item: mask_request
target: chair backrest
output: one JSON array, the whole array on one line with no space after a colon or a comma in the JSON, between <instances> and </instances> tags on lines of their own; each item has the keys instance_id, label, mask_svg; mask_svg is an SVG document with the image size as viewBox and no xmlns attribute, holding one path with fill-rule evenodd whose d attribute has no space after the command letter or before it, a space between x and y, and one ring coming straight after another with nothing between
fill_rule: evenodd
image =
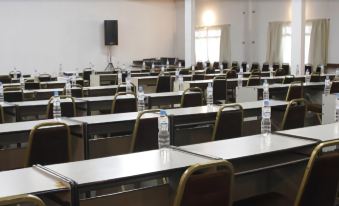
<instances>
[{"instance_id":1,"label":"chair backrest","mask_svg":"<svg viewBox=\"0 0 339 206\"><path fill-rule=\"evenodd\" d=\"M304 99L293 99L295 100L291 100L287 106L281 125L281 130L285 130L292 129L300 128L304 127L305 118L307 109L307 107L306 103Z\"/></svg>"},{"instance_id":2,"label":"chair backrest","mask_svg":"<svg viewBox=\"0 0 339 206\"><path fill-rule=\"evenodd\" d=\"M311 74L310 82L321 82L321 77L320 73L314 72Z\"/></svg>"},{"instance_id":3,"label":"chair backrest","mask_svg":"<svg viewBox=\"0 0 339 206\"><path fill-rule=\"evenodd\" d=\"M90 75L92 74L93 70L91 69L85 69L83 72L83 79L89 81L90 81Z\"/></svg>"},{"instance_id":4,"label":"chair backrest","mask_svg":"<svg viewBox=\"0 0 339 206\"><path fill-rule=\"evenodd\" d=\"M26 80L25 85L25 89L28 90L34 90L42 88L41 87L39 82L27 82Z\"/></svg>"},{"instance_id":5,"label":"chair backrest","mask_svg":"<svg viewBox=\"0 0 339 206\"><path fill-rule=\"evenodd\" d=\"M53 164L63 163L71 161L71 140L70 129L66 123L60 122L46 122L35 126L31 131L29 136L27 152L25 167L29 167L36 164L46 165Z\"/></svg>"},{"instance_id":6,"label":"chair backrest","mask_svg":"<svg viewBox=\"0 0 339 206\"><path fill-rule=\"evenodd\" d=\"M0 104L0 124L4 123L4 113L3 108Z\"/></svg>"},{"instance_id":7,"label":"chair backrest","mask_svg":"<svg viewBox=\"0 0 339 206\"><path fill-rule=\"evenodd\" d=\"M181 99L181 107L186 108L184 107L189 107L202 106L203 104L203 94L202 90L198 87L191 87L193 88L189 88L184 91L182 96Z\"/></svg>"},{"instance_id":8,"label":"chair backrest","mask_svg":"<svg viewBox=\"0 0 339 206\"><path fill-rule=\"evenodd\" d=\"M203 206L207 205L220 206L232 206L232 191L234 179L234 170L232 164L225 160L220 160L202 164L197 164L190 167L185 171L181 178L177 189L176 196L174 202L174 206Z\"/></svg>"},{"instance_id":9,"label":"chair backrest","mask_svg":"<svg viewBox=\"0 0 339 206\"><path fill-rule=\"evenodd\" d=\"M274 75L275 76L285 76L285 71L282 69L276 69Z\"/></svg>"},{"instance_id":10,"label":"chair backrest","mask_svg":"<svg viewBox=\"0 0 339 206\"><path fill-rule=\"evenodd\" d=\"M243 72L247 72L247 62L242 62L241 67L243 68Z\"/></svg>"},{"instance_id":11,"label":"chair backrest","mask_svg":"<svg viewBox=\"0 0 339 206\"><path fill-rule=\"evenodd\" d=\"M0 198L0 205L26 205L26 204L38 206L45 206L45 204L39 197L32 195L16 195L18 196L4 197Z\"/></svg>"},{"instance_id":12,"label":"chair backrest","mask_svg":"<svg viewBox=\"0 0 339 206\"><path fill-rule=\"evenodd\" d=\"M214 128L212 137L212 141L219 140L234 138L243 136L242 135L243 121L244 114L243 116L243 109L241 105L237 104L229 104L231 105L226 105L220 108L217 114L217 115Z\"/></svg>"},{"instance_id":13,"label":"chair backrest","mask_svg":"<svg viewBox=\"0 0 339 206\"><path fill-rule=\"evenodd\" d=\"M132 112L136 112L137 110L137 97L135 93L131 92L119 92L114 96L111 111L111 113L121 113ZM123 98L124 96L126 97L126 95L129 95L133 97L131 98Z\"/></svg>"},{"instance_id":14,"label":"chair backrest","mask_svg":"<svg viewBox=\"0 0 339 206\"><path fill-rule=\"evenodd\" d=\"M213 65L213 69L219 69L220 67L220 66L219 62L214 62Z\"/></svg>"},{"instance_id":15,"label":"chair backrest","mask_svg":"<svg viewBox=\"0 0 339 206\"><path fill-rule=\"evenodd\" d=\"M229 65L227 61L223 61L222 64L224 69L227 69Z\"/></svg>"},{"instance_id":16,"label":"chair backrest","mask_svg":"<svg viewBox=\"0 0 339 206\"><path fill-rule=\"evenodd\" d=\"M51 81L51 75L49 74L40 74L38 78L40 82L46 82Z\"/></svg>"},{"instance_id":17,"label":"chair backrest","mask_svg":"<svg viewBox=\"0 0 339 206\"><path fill-rule=\"evenodd\" d=\"M171 91L171 76L158 76L156 87L156 93L169 92Z\"/></svg>"},{"instance_id":18,"label":"chair backrest","mask_svg":"<svg viewBox=\"0 0 339 206\"><path fill-rule=\"evenodd\" d=\"M292 82L289 86L289 88L286 96L285 101L290 101L294 99L298 99L303 98L303 82L299 81L295 81L297 82Z\"/></svg>"},{"instance_id":19,"label":"chair backrest","mask_svg":"<svg viewBox=\"0 0 339 206\"><path fill-rule=\"evenodd\" d=\"M209 68L211 67L207 68L205 73L208 74L214 74L215 72L214 68Z\"/></svg>"},{"instance_id":20,"label":"chair backrest","mask_svg":"<svg viewBox=\"0 0 339 206\"><path fill-rule=\"evenodd\" d=\"M220 76L219 77L215 77L213 81L213 97L214 101L219 100L226 100L227 92L227 82L226 77Z\"/></svg>"},{"instance_id":21,"label":"chair backrest","mask_svg":"<svg viewBox=\"0 0 339 206\"><path fill-rule=\"evenodd\" d=\"M71 96L61 95L60 98L62 100L70 100L68 101L61 101L60 105L61 107L61 115L64 117L75 117L76 115L76 108L75 99L72 97ZM47 117L50 119L54 118L53 117L53 105L54 97L52 96L49 100L47 107Z\"/></svg>"},{"instance_id":22,"label":"chair backrest","mask_svg":"<svg viewBox=\"0 0 339 206\"><path fill-rule=\"evenodd\" d=\"M280 63L273 63L272 68L273 66L273 71L277 71L276 70L280 69Z\"/></svg>"},{"instance_id":23,"label":"chair backrest","mask_svg":"<svg viewBox=\"0 0 339 206\"><path fill-rule=\"evenodd\" d=\"M251 75L254 75L261 76L261 71L259 70L252 70L251 73Z\"/></svg>"},{"instance_id":24,"label":"chair backrest","mask_svg":"<svg viewBox=\"0 0 339 206\"><path fill-rule=\"evenodd\" d=\"M294 75L288 75L284 77L283 84L289 84L293 82L294 82Z\"/></svg>"},{"instance_id":25,"label":"chair backrest","mask_svg":"<svg viewBox=\"0 0 339 206\"><path fill-rule=\"evenodd\" d=\"M262 67L262 71L266 71L265 72L269 71L269 63L265 62L267 63L264 63Z\"/></svg>"},{"instance_id":26,"label":"chair backrest","mask_svg":"<svg viewBox=\"0 0 339 206\"><path fill-rule=\"evenodd\" d=\"M281 67L284 72L285 76L286 75L290 74L290 65L287 63L283 63Z\"/></svg>"},{"instance_id":27,"label":"chair backrest","mask_svg":"<svg viewBox=\"0 0 339 206\"><path fill-rule=\"evenodd\" d=\"M259 63L257 62L253 62L251 66L251 72L255 70L260 70L259 65Z\"/></svg>"},{"instance_id":28,"label":"chair backrest","mask_svg":"<svg viewBox=\"0 0 339 206\"><path fill-rule=\"evenodd\" d=\"M20 88L13 88L7 87L3 89L4 93L4 101L9 102L20 102L24 100L23 94L23 90Z\"/></svg>"},{"instance_id":29,"label":"chair backrest","mask_svg":"<svg viewBox=\"0 0 339 206\"><path fill-rule=\"evenodd\" d=\"M239 67L239 65L238 61L233 61L232 64L232 68L235 67Z\"/></svg>"},{"instance_id":30,"label":"chair backrest","mask_svg":"<svg viewBox=\"0 0 339 206\"><path fill-rule=\"evenodd\" d=\"M11 77L8 75L1 75L0 78L0 82L4 83L3 84L7 83L11 83Z\"/></svg>"},{"instance_id":31,"label":"chair backrest","mask_svg":"<svg viewBox=\"0 0 339 206\"><path fill-rule=\"evenodd\" d=\"M199 70L203 70L204 68L203 63L201 62L197 62L196 69Z\"/></svg>"},{"instance_id":32,"label":"chair backrest","mask_svg":"<svg viewBox=\"0 0 339 206\"><path fill-rule=\"evenodd\" d=\"M133 131L131 144L130 149L130 153L150 150L157 149L159 148L158 143L158 131L159 133L158 124L158 116L160 115L155 115L154 114L158 113L161 111L159 110L145 110L147 111L139 112L139 113L136 120ZM151 117L143 118L143 116L148 114L153 114L154 117Z\"/></svg>"},{"instance_id":33,"label":"chair backrest","mask_svg":"<svg viewBox=\"0 0 339 206\"><path fill-rule=\"evenodd\" d=\"M321 143L314 149L309 160L300 186L297 195L296 200L294 205L299 206L331 206L335 205L337 195L337 191L339 180L339 154L338 149L325 151L326 149L331 147L338 148L339 141L335 140Z\"/></svg>"},{"instance_id":34,"label":"chair backrest","mask_svg":"<svg viewBox=\"0 0 339 206\"><path fill-rule=\"evenodd\" d=\"M237 78L237 74L235 70L229 70L231 71L227 71L226 76L227 79L236 78Z\"/></svg>"},{"instance_id":35,"label":"chair backrest","mask_svg":"<svg viewBox=\"0 0 339 206\"><path fill-rule=\"evenodd\" d=\"M14 76L15 72L16 72L17 76L17 78L21 78L22 74L20 71L15 71L11 71L9 74L10 77L13 78L14 78Z\"/></svg>"},{"instance_id":36,"label":"chair backrest","mask_svg":"<svg viewBox=\"0 0 339 206\"><path fill-rule=\"evenodd\" d=\"M305 74L307 70L308 71L311 73L312 73L313 67L311 64L306 64L305 67Z\"/></svg>"},{"instance_id":37,"label":"chair backrest","mask_svg":"<svg viewBox=\"0 0 339 206\"><path fill-rule=\"evenodd\" d=\"M189 69L181 69L179 72L180 75L189 75L190 71Z\"/></svg>"},{"instance_id":38,"label":"chair backrest","mask_svg":"<svg viewBox=\"0 0 339 206\"><path fill-rule=\"evenodd\" d=\"M255 75L251 75L248 80L247 82L247 86L256 86L261 85L261 80L260 76Z\"/></svg>"},{"instance_id":39,"label":"chair backrest","mask_svg":"<svg viewBox=\"0 0 339 206\"><path fill-rule=\"evenodd\" d=\"M192 74L192 79L193 81L198 80L204 80L205 79L205 75L203 74L194 74L193 76Z\"/></svg>"},{"instance_id":40,"label":"chair backrest","mask_svg":"<svg viewBox=\"0 0 339 206\"><path fill-rule=\"evenodd\" d=\"M331 94L335 93L339 93L339 81L332 81L331 83L331 87L330 92Z\"/></svg>"}]
</instances>

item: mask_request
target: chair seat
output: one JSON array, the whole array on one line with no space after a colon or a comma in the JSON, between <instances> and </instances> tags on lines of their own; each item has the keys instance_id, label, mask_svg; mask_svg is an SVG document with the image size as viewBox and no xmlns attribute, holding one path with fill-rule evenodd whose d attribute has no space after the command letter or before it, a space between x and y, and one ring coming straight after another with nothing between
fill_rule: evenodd
<instances>
[{"instance_id":1,"label":"chair seat","mask_svg":"<svg viewBox=\"0 0 339 206\"><path fill-rule=\"evenodd\" d=\"M293 202L284 196L278 193L273 192L271 193L264 194L237 201L232 205L235 206L293 206Z\"/></svg>"},{"instance_id":2,"label":"chair seat","mask_svg":"<svg viewBox=\"0 0 339 206\"><path fill-rule=\"evenodd\" d=\"M309 104L307 105L308 111L311 111L317 113L322 113L322 105L318 104Z\"/></svg>"}]
</instances>

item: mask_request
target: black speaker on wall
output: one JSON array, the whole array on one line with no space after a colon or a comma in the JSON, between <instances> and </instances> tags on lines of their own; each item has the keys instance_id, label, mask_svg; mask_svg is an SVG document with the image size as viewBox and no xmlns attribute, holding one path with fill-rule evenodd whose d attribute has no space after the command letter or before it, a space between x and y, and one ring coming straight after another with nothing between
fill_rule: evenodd
<instances>
[{"instance_id":1,"label":"black speaker on wall","mask_svg":"<svg viewBox=\"0 0 339 206\"><path fill-rule=\"evenodd\" d=\"M116 20L105 20L104 23L105 41L105 45L107 46L114 45L118 45L118 21Z\"/></svg>"}]
</instances>

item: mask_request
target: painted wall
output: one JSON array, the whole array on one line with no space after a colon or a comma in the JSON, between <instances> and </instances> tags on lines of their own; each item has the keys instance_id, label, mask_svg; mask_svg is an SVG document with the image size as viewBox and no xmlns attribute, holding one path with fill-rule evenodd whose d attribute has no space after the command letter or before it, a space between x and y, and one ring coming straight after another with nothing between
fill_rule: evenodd
<instances>
[{"instance_id":1,"label":"painted wall","mask_svg":"<svg viewBox=\"0 0 339 206\"><path fill-rule=\"evenodd\" d=\"M113 59L116 65L118 59L122 63L130 64L132 60L150 57L173 56L175 52L176 12L174 0L59 0L0 0L0 73L6 73L16 67L26 73L30 73L36 68L42 72L57 72L60 63L62 63L65 69L73 70L77 68L85 68L91 62L99 69L105 68L107 64L107 51L104 45L104 36L103 21L107 19L119 19L119 46L113 48Z\"/></svg>"}]
</instances>

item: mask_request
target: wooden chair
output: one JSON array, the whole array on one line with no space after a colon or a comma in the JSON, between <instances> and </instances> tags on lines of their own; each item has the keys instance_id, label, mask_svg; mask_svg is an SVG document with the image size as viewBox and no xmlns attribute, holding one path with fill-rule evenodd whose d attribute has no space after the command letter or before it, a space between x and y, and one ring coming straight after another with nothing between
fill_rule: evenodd
<instances>
[{"instance_id":1,"label":"wooden chair","mask_svg":"<svg viewBox=\"0 0 339 206\"><path fill-rule=\"evenodd\" d=\"M227 81L225 76L217 76L219 77L214 77L213 82L213 97L215 104L218 101L226 101L227 97Z\"/></svg>"},{"instance_id":2,"label":"wooden chair","mask_svg":"<svg viewBox=\"0 0 339 206\"><path fill-rule=\"evenodd\" d=\"M290 101L294 99L298 99L303 98L303 82L298 81L290 83L288 91L286 96L285 101Z\"/></svg>"},{"instance_id":3,"label":"wooden chair","mask_svg":"<svg viewBox=\"0 0 339 206\"><path fill-rule=\"evenodd\" d=\"M321 82L322 80L321 81L321 77L320 73L314 72L311 74L310 82Z\"/></svg>"},{"instance_id":4,"label":"wooden chair","mask_svg":"<svg viewBox=\"0 0 339 206\"><path fill-rule=\"evenodd\" d=\"M171 76L158 76L156 87L156 93L170 92L171 90Z\"/></svg>"},{"instance_id":5,"label":"wooden chair","mask_svg":"<svg viewBox=\"0 0 339 206\"><path fill-rule=\"evenodd\" d=\"M184 91L182 96L181 99L181 106L182 108L189 107L202 106L203 104L203 94L202 90L198 87L191 87L193 88L189 88Z\"/></svg>"},{"instance_id":6,"label":"wooden chair","mask_svg":"<svg viewBox=\"0 0 339 206\"><path fill-rule=\"evenodd\" d=\"M239 67L239 65L238 61L233 61L232 64L232 68L235 67Z\"/></svg>"},{"instance_id":7,"label":"wooden chair","mask_svg":"<svg viewBox=\"0 0 339 206\"><path fill-rule=\"evenodd\" d=\"M326 152L322 149L332 147L338 147L339 141L335 140L321 143L314 149L309 160L296 197L294 201L289 199L283 195L278 193L268 193L238 201L232 205L237 206L283 206L287 206L291 205L298 206L331 206L335 205L337 193L337 188L339 180L339 154L337 149Z\"/></svg>"},{"instance_id":8,"label":"wooden chair","mask_svg":"<svg viewBox=\"0 0 339 206\"><path fill-rule=\"evenodd\" d=\"M291 129L300 128L304 127L305 118L307 110L307 104L305 100L303 99L295 99L290 101L286 109L280 128L282 129L280 130L286 130Z\"/></svg>"},{"instance_id":9,"label":"wooden chair","mask_svg":"<svg viewBox=\"0 0 339 206\"><path fill-rule=\"evenodd\" d=\"M258 62L253 62L251 66L251 71L250 69L251 72L257 70L261 71L260 70L260 67Z\"/></svg>"},{"instance_id":10,"label":"wooden chair","mask_svg":"<svg viewBox=\"0 0 339 206\"><path fill-rule=\"evenodd\" d=\"M208 163L196 164L190 167L185 171L180 180L177 190L174 202L174 206L204 206L208 205L219 206L232 206L232 194L234 178L234 170L232 164L227 161L223 160L218 161L213 161Z\"/></svg>"},{"instance_id":11,"label":"wooden chair","mask_svg":"<svg viewBox=\"0 0 339 206\"><path fill-rule=\"evenodd\" d=\"M282 69L279 69L275 70L274 76L285 76L285 71Z\"/></svg>"},{"instance_id":12,"label":"wooden chair","mask_svg":"<svg viewBox=\"0 0 339 206\"><path fill-rule=\"evenodd\" d=\"M219 69L220 69L220 65L219 62L214 62L213 64L213 68L214 70Z\"/></svg>"},{"instance_id":13,"label":"wooden chair","mask_svg":"<svg viewBox=\"0 0 339 206\"><path fill-rule=\"evenodd\" d=\"M310 64L306 64L305 67L305 74L307 70L308 71L309 71L311 74L313 70L313 66Z\"/></svg>"},{"instance_id":14,"label":"wooden chair","mask_svg":"<svg viewBox=\"0 0 339 206\"><path fill-rule=\"evenodd\" d=\"M261 83L261 77L256 75L251 75L248 80L247 82L247 86L259 86Z\"/></svg>"},{"instance_id":15,"label":"wooden chair","mask_svg":"<svg viewBox=\"0 0 339 206\"><path fill-rule=\"evenodd\" d=\"M29 167L36 164L46 165L53 164L63 163L71 161L71 153L72 155L70 129L67 124L60 122L46 122L35 126L31 131L29 136L25 167Z\"/></svg>"},{"instance_id":16,"label":"wooden chair","mask_svg":"<svg viewBox=\"0 0 339 206\"><path fill-rule=\"evenodd\" d=\"M180 69L179 74L182 75L189 75L190 71L190 69Z\"/></svg>"},{"instance_id":17,"label":"wooden chair","mask_svg":"<svg viewBox=\"0 0 339 206\"><path fill-rule=\"evenodd\" d=\"M22 74L21 71L16 71L11 71L9 74L10 77L13 78L14 78L14 76L15 72L17 73L17 78L21 78Z\"/></svg>"},{"instance_id":18,"label":"wooden chair","mask_svg":"<svg viewBox=\"0 0 339 206\"><path fill-rule=\"evenodd\" d=\"M60 100L71 100L69 101L61 101L60 105L61 107L61 115L64 117L75 117L76 115L76 107L75 100L73 97L64 95L60 95ZM51 97L48 102L47 111L47 117L50 119L54 118L53 117L53 103L54 97Z\"/></svg>"},{"instance_id":19,"label":"wooden chair","mask_svg":"<svg viewBox=\"0 0 339 206\"><path fill-rule=\"evenodd\" d=\"M224 69L227 69L229 65L227 61L223 61L222 64Z\"/></svg>"},{"instance_id":20,"label":"wooden chair","mask_svg":"<svg viewBox=\"0 0 339 206\"><path fill-rule=\"evenodd\" d=\"M247 62L242 62L241 67L243 68L243 72L247 72Z\"/></svg>"},{"instance_id":21,"label":"wooden chair","mask_svg":"<svg viewBox=\"0 0 339 206\"><path fill-rule=\"evenodd\" d=\"M331 94L335 93L339 93L339 81L332 81L331 83L331 87L330 92Z\"/></svg>"},{"instance_id":22,"label":"wooden chair","mask_svg":"<svg viewBox=\"0 0 339 206\"><path fill-rule=\"evenodd\" d=\"M159 148L158 144L158 114L161 110L145 110L147 111L139 112L139 113L136 120L133 131L130 149L130 153L150 150L157 149ZM144 115L150 115L148 114L153 114L153 117L143 118Z\"/></svg>"},{"instance_id":23,"label":"wooden chair","mask_svg":"<svg viewBox=\"0 0 339 206\"><path fill-rule=\"evenodd\" d=\"M237 74L235 70L229 70L231 71L227 71L226 74L226 78L228 79L237 78Z\"/></svg>"},{"instance_id":24,"label":"wooden chair","mask_svg":"<svg viewBox=\"0 0 339 206\"><path fill-rule=\"evenodd\" d=\"M11 88L12 87L7 87L3 89L4 93L4 101L9 102L20 102L24 100L23 94L23 90L20 88L15 87Z\"/></svg>"},{"instance_id":25,"label":"wooden chair","mask_svg":"<svg viewBox=\"0 0 339 206\"><path fill-rule=\"evenodd\" d=\"M242 136L242 132L244 115L243 109L241 105L237 104L229 104L231 105L226 105L221 107L218 112L217 115L215 123L212 137L212 141L219 140L234 138Z\"/></svg>"},{"instance_id":26,"label":"wooden chair","mask_svg":"<svg viewBox=\"0 0 339 206\"><path fill-rule=\"evenodd\" d=\"M210 67L206 69L205 73L208 74L214 74L215 72L214 68L210 68Z\"/></svg>"},{"instance_id":27,"label":"wooden chair","mask_svg":"<svg viewBox=\"0 0 339 206\"><path fill-rule=\"evenodd\" d=\"M121 113L132 112L136 112L137 110L137 97L135 93L131 92L119 92L114 96L111 111L111 113ZM120 97L127 96L125 95L130 95L134 97L132 98L118 98Z\"/></svg>"},{"instance_id":28,"label":"wooden chair","mask_svg":"<svg viewBox=\"0 0 339 206\"><path fill-rule=\"evenodd\" d=\"M32 195L20 195L16 196L4 197L0 198L0 205L26 205L26 204L38 206L45 206L45 204L39 197Z\"/></svg>"},{"instance_id":29,"label":"wooden chair","mask_svg":"<svg viewBox=\"0 0 339 206\"><path fill-rule=\"evenodd\" d=\"M289 75L290 73L290 65L287 63L283 63L281 67L281 68L284 72L284 75Z\"/></svg>"},{"instance_id":30,"label":"wooden chair","mask_svg":"<svg viewBox=\"0 0 339 206\"><path fill-rule=\"evenodd\" d=\"M11 83L11 77L8 75L0 75L0 82L3 82L1 83L6 84Z\"/></svg>"},{"instance_id":31,"label":"wooden chair","mask_svg":"<svg viewBox=\"0 0 339 206\"><path fill-rule=\"evenodd\" d=\"M277 71L276 70L280 69L280 63L273 63L272 68L273 66L273 71Z\"/></svg>"},{"instance_id":32,"label":"wooden chair","mask_svg":"<svg viewBox=\"0 0 339 206\"><path fill-rule=\"evenodd\" d=\"M194 74L193 76L192 74L192 79L193 81L200 80L204 80L205 79L205 75L203 74Z\"/></svg>"}]
</instances>

